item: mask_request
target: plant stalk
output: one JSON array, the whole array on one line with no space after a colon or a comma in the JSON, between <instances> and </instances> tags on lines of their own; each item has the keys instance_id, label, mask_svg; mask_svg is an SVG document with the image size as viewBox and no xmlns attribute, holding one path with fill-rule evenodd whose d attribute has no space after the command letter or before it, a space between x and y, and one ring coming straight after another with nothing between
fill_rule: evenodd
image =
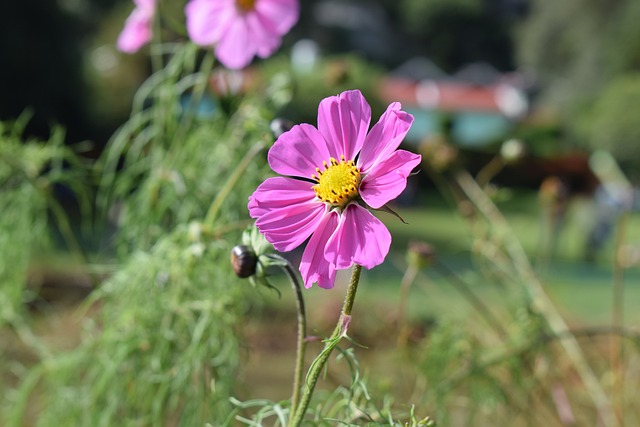
<instances>
[{"instance_id":1,"label":"plant stalk","mask_svg":"<svg viewBox=\"0 0 640 427\"><path fill-rule=\"evenodd\" d=\"M325 342L325 347L312 363L307 374L305 388L300 403L292 417L288 427L300 427L307 410L316 385L320 375L324 368L333 350L339 342L346 334L349 323L362 268L359 264L355 264L353 268L351 279L349 284L342 311L339 320L333 333Z\"/></svg>"},{"instance_id":2,"label":"plant stalk","mask_svg":"<svg viewBox=\"0 0 640 427\"><path fill-rule=\"evenodd\" d=\"M405 271L401 282L400 291L400 300L398 306L397 323L398 321L398 345L402 347L406 347L409 333L407 325L408 320L407 303L410 289L416 277L419 270L415 265L409 265Z\"/></svg>"},{"instance_id":3,"label":"plant stalk","mask_svg":"<svg viewBox=\"0 0 640 427\"><path fill-rule=\"evenodd\" d=\"M525 252L520 243L515 237L506 220L485 193L468 173L460 172L456 177L456 182L469 199L503 238L504 248L513 262L514 267L528 294L533 308L542 315L550 329L556 335L568 334L561 344L576 370L597 411L602 424L607 427L618 426L610 400L587 359L575 336L571 335L567 324L547 294L541 282L534 272Z\"/></svg>"},{"instance_id":4,"label":"plant stalk","mask_svg":"<svg viewBox=\"0 0 640 427\"><path fill-rule=\"evenodd\" d=\"M619 219L616 233L615 244L613 276L612 291L612 328L622 328L624 324L624 262L621 251L624 245L628 219L628 215L625 211ZM613 389L613 402L614 410L619 421L620 427L624 427L624 375L622 363L622 355L623 351L622 340L620 336L612 335L610 352L611 366L614 380Z\"/></svg>"},{"instance_id":5,"label":"plant stalk","mask_svg":"<svg viewBox=\"0 0 640 427\"><path fill-rule=\"evenodd\" d=\"M299 403L303 377L303 373L306 344L306 314L304 300L299 280L295 271L289 262L283 268L289 279L296 298L297 318L297 336L296 359L293 388L291 402L291 413L294 414Z\"/></svg>"},{"instance_id":6,"label":"plant stalk","mask_svg":"<svg viewBox=\"0 0 640 427\"><path fill-rule=\"evenodd\" d=\"M231 192L233 188L241 178L255 156L259 154L265 146L264 142L260 141L250 147L252 148L248 151L227 180L211 204L204 221L205 229L211 229L216 219L218 213L223 203Z\"/></svg>"}]
</instances>

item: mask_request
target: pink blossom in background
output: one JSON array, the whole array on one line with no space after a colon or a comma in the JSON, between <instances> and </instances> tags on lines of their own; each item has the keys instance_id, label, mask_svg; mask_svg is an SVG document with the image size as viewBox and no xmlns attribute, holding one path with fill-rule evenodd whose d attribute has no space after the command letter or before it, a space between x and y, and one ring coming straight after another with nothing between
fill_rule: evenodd
<instances>
[{"instance_id":1,"label":"pink blossom in background","mask_svg":"<svg viewBox=\"0 0 640 427\"><path fill-rule=\"evenodd\" d=\"M381 264L389 251L391 236L386 227L367 208L378 209L397 197L405 189L408 175L420 162L422 156L398 149L413 121L413 116L401 110L400 103L392 103L368 133L372 110L359 90L353 90L322 100L319 106L317 128L307 124L298 125L280 136L268 153L268 160L272 169L283 176L269 178L262 183L249 199L249 212L262 234L279 251L289 251L309 240L301 258L300 269L306 288L315 283L324 288L333 288L336 270L345 269L356 263L368 269Z\"/></svg>"},{"instance_id":2,"label":"pink blossom in background","mask_svg":"<svg viewBox=\"0 0 640 427\"><path fill-rule=\"evenodd\" d=\"M224 66L231 69L241 69L248 65L256 55L262 58L268 57L280 46L282 36L286 34L298 20L299 14L299 5L298 0L191 0L186 6L187 31L192 41L200 46L215 47L215 55Z\"/></svg>"},{"instance_id":3,"label":"pink blossom in background","mask_svg":"<svg viewBox=\"0 0 640 427\"><path fill-rule=\"evenodd\" d=\"M119 50L128 53L134 53L151 40L152 36L152 31L153 19L155 11L155 0L134 0L135 8L126 21L124 27L117 40L117 46Z\"/></svg>"}]
</instances>

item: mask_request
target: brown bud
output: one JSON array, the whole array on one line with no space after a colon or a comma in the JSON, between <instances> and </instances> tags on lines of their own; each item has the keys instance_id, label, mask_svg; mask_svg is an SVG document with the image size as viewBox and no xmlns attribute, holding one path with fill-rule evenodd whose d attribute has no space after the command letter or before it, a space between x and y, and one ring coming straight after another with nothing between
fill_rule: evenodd
<instances>
[{"instance_id":1,"label":"brown bud","mask_svg":"<svg viewBox=\"0 0 640 427\"><path fill-rule=\"evenodd\" d=\"M412 265L417 268L425 267L431 265L435 257L435 249L429 244L425 242L419 241L410 241L408 247L407 257L408 263Z\"/></svg>"},{"instance_id":2,"label":"brown bud","mask_svg":"<svg viewBox=\"0 0 640 427\"><path fill-rule=\"evenodd\" d=\"M231 263L236 275L241 278L246 278L255 274L258 259L256 254L249 246L243 245L236 245L231 252Z\"/></svg>"}]
</instances>

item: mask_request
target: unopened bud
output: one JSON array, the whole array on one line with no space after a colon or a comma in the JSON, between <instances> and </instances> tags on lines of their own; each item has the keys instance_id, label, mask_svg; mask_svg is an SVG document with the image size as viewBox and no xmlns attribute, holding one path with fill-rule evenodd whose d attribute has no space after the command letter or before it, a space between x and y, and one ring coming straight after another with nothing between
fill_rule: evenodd
<instances>
[{"instance_id":1,"label":"unopened bud","mask_svg":"<svg viewBox=\"0 0 640 427\"><path fill-rule=\"evenodd\" d=\"M509 139L503 143L500 150L500 154L504 161L508 163L512 163L516 162L521 159L525 155L526 149L525 144L521 140L515 139Z\"/></svg>"},{"instance_id":2,"label":"unopened bud","mask_svg":"<svg viewBox=\"0 0 640 427\"><path fill-rule=\"evenodd\" d=\"M258 258L254 251L249 246L243 245L236 245L231 252L231 263L236 275L241 278L246 278L252 276L256 273Z\"/></svg>"},{"instance_id":3,"label":"unopened bud","mask_svg":"<svg viewBox=\"0 0 640 427\"><path fill-rule=\"evenodd\" d=\"M408 246L407 259L408 263L413 266L417 268L425 267L429 265L433 262L435 255L435 249L429 244L425 242L419 241L411 241Z\"/></svg>"},{"instance_id":4,"label":"unopened bud","mask_svg":"<svg viewBox=\"0 0 640 427\"><path fill-rule=\"evenodd\" d=\"M270 128L274 135L277 140L280 136L284 133L290 130L294 125L294 123L288 120L281 118L277 118L272 120L270 124Z\"/></svg>"}]
</instances>

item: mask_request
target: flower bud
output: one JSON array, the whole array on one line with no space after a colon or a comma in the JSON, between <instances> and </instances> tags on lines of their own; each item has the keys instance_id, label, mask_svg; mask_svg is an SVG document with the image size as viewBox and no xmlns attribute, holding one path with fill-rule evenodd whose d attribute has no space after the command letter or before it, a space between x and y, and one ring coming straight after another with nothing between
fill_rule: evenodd
<instances>
[{"instance_id":1,"label":"flower bud","mask_svg":"<svg viewBox=\"0 0 640 427\"><path fill-rule=\"evenodd\" d=\"M428 266L433 262L435 255L435 249L429 244L425 242L419 241L410 241L408 247L407 256L407 260L409 264L417 268L420 268Z\"/></svg>"},{"instance_id":2,"label":"flower bud","mask_svg":"<svg viewBox=\"0 0 640 427\"><path fill-rule=\"evenodd\" d=\"M447 142L446 138L440 135L435 136L425 140L419 145L419 151L423 156L423 158L431 168L437 172L443 172L453 167L459 156L459 151L457 147Z\"/></svg>"},{"instance_id":3,"label":"flower bud","mask_svg":"<svg viewBox=\"0 0 640 427\"><path fill-rule=\"evenodd\" d=\"M512 163L516 162L522 158L526 153L526 149L525 145L521 140L515 139L509 139L503 143L500 150L500 154L504 161L508 163Z\"/></svg>"},{"instance_id":4,"label":"flower bud","mask_svg":"<svg viewBox=\"0 0 640 427\"><path fill-rule=\"evenodd\" d=\"M236 275L241 278L246 278L252 276L256 273L258 258L254 251L249 246L243 245L236 245L231 252L231 263Z\"/></svg>"},{"instance_id":5,"label":"flower bud","mask_svg":"<svg viewBox=\"0 0 640 427\"><path fill-rule=\"evenodd\" d=\"M274 135L277 140L280 136L284 133L290 130L294 125L294 123L288 120L281 118L276 118L270 122L270 128Z\"/></svg>"}]
</instances>

